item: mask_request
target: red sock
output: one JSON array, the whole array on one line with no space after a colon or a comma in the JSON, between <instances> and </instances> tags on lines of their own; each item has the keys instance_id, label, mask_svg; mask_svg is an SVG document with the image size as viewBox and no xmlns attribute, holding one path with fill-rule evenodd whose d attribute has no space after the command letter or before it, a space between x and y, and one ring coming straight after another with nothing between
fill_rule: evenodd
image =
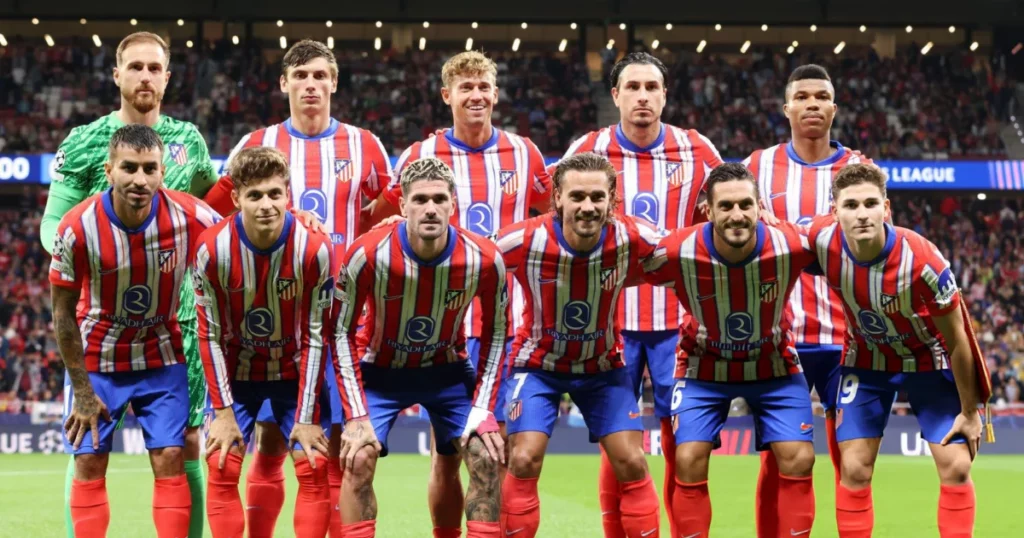
<instances>
[{"instance_id":1,"label":"red sock","mask_svg":"<svg viewBox=\"0 0 1024 538\"><path fill-rule=\"evenodd\" d=\"M176 476L167 478L155 478L154 483L152 509L152 515L155 525L158 538L178 538L187 536L189 532L191 512L191 492L186 477L184 473Z\"/></svg>"},{"instance_id":2,"label":"red sock","mask_svg":"<svg viewBox=\"0 0 1024 538\"><path fill-rule=\"evenodd\" d=\"M105 477L100 479L84 481L73 479L69 504L74 528L74 535L78 538L105 538L109 527L110 513L107 491L105 485Z\"/></svg>"},{"instance_id":3,"label":"red sock","mask_svg":"<svg viewBox=\"0 0 1024 538\"><path fill-rule=\"evenodd\" d=\"M668 417L660 419L661 431L661 447L665 461L665 473L663 481L663 489L664 505L671 516L672 499L675 488L675 457L676 447L672 425L672 419ZM669 517L670 525L670 536L673 538L677 536L674 518Z\"/></svg>"},{"instance_id":4,"label":"red sock","mask_svg":"<svg viewBox=\"0 0 1024 538\"><path fill-rule=\"evenodd\" d=\"M835 484L837 488L840 482L841 470L841 463L840 450L836 433L836 419L826 416L825 422L826 426L826 434L830 458L834 469Z\"/></svg>"},{"instance_id":5,"label":"red sock","mask_svg":"<svg viewBox=\"0 0 1024 538\"><path fill-rule=\"evenodd\" d=\"M508 473L502 485L501 523L500 528L505 530L506 535L520 534L519 538L532 538L536 536L540 522L540 503L537 488L538 478L519 479Z\"/></svg>"},{"instance_id":6,"label":"red sock","mask_svg":"<svg viewBox=\"0 0 1024 538\"><path fill-rule=\"evenodd\" d=\"M870 486L861 489L851 490L840 484L837 489L836 497L836 511L837 525L840 538L871 538L873 527L873 504Z\"/></svg>"},{"instance_id":7,"label":"red sock","mask_svg":"<svg viewBox=\"0 0 1024 538\"><path fill-rule=\"evenodd\" d=\"M433 538L461 538L461 528L453 528L433 527Z\"/></svg>"},{"instance_id":8,"label":"red sock","mask_svg":"<svg viewBox=\"0 0 1024 538\"><path fill-rule=\"evenodd\" d=\"M695 538L707 538L709 532L712 514L711 503L706 480L698 483L684 483L676 479L676 490L673 495L672 517L675 521L677 532L676 536L685 536Z\"/></svg>"},{"instance_id":9,"label":"red sock","mask_svg":"<svg viewBox=\"0 0 1024 538\"><path fill-rule=\"evenodd\" d=\"M779 471L776 458L771 450L760 451L761 463L755 499L755 519L758 538L777 538L779 527L778 515L779 481Z\"/></svg>"},{"instance_id":10,"label":"red sock","mask_svg":"<svg viewBox=\"0 0 1024 538\"><path fill-rule=\"evenodd\" d=\"M342 526L342 535L346 538L375 538L375 520L369 520Z\"/></svg>"},{"instance_id":11,"label":"red sock","mask_svg":"<svg viewBox=\"0 0 1024 538\"><path fill-rule=\"evenodd\" d=\"M275 456L268 456L255 451L253 461L249 468L247 476L246 499L246 515L250 538L272 538L278 517L283 507L285 496L283 465L287 455Z\"/></svg>"},{"instance_id":12,"label":"red sock","mask_svg":"<svg viewBox=\"0 0 1024 538\"><path fill-rule=\"evenodd\" d=\"M785 503L778 503L778 518L777 523L779 534L783 534L788 528L789 536L800 536L804 534L809 535L815 518L815 500L813 488L813 476L793 477L778 474L778 499L785 499Z\"/></svg>"},{"instance_id":13,"label":"red sock","mask_svg":"<svg viewBox=\"0 0 1024 538\"><path fill-rule=\"evenodd\" d=\"M659 537L660 521L659 505L657 493L650 475L643 479L622 483L621 487L622 493L621 511L623 528L629 538L655 538Z\"/></svg>"},{"instance_id":14,"label":"red sock","mask_svg":"<svg viewBox=\"0 0 1024 538\"><path fill-rule=\"evenodd\" d=\"M328 469L328 481L330 492L330 503L331 513L328 537L333 538L342 538L341 528L342 526L340 511L340 491L343 479L343 470L341 465L340 458L332 457L327 460Z\"/></svg>"},{"instance_id":15,"label":"red sock","mask_svg":"<svg viewBox=\"0 0 1024 538\"><path fill-rule=\"evenodd\" d=\"M467 521L467 538L500 538L501 536L500 526L498 522ZM458 538L459 534L453 534L451 538Z\"/></svg>"},{"instance_id":16,"label":"red sock","mask_svg":"<svg viewBox=\"0 0 1024 538\"><path fill-rule=\"evenodd\" d=\"M938 525L941 538L970 538L973 534L975 515L975 491L973 483L969 483L955 486L941 485L938 507Z\"/></svg>"},{"instance_id":17,"label":"red sock","mask_svg":"<svg viewBox=\"0 0 1024 538\"><path fill-rule=\"evenodd\" d=\"M315 457L316 467L311 466L310 462L304 457L295 461L295 472L298 483L298 491L295 504L293 523L296 538L324 538L328 531L331 517L327 459L319 455Z\"/></svg>"},{"instance_id":18,"label":"red sock","mask_svg":"<svg viewBox=\"0 0 1024 538\"><path fill-rule=\"evenodd\" d=\"M622 494L618 480L603 448L601 448L598 481L598 495L601 512L602 525L604 532L604 538L625 538L626 534L623 525L620 509Z\"/></svg>"},{"instance_id":19,"label":"red sock","mask_svg":"<svg viewBox=\"0 0 1024 538\"><path fill-rule=\"evenodd\" d=\"M207 455L208 470L207 485L207 517L213 538L239 538L243 536L245 525L245 513L243 509L238 489L243 458L239 455L229 452L226 459L224 469L218 469L219 460L221 453L219 449Z\"/></svg>"}]
</instances>

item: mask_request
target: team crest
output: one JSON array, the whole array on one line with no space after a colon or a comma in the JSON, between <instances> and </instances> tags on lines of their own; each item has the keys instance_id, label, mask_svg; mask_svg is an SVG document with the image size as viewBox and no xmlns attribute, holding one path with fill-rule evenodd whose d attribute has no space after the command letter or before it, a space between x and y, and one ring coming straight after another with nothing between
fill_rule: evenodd
<instances>
[{"instance_id":1,"label":"team crest","mask_svg":"<svg viewBox=\"0 0 1024 538\"><path fill-rule=\"evenodd\" d=\"M682 163L676 162L665 163L665 175L670 185L678 186L683 183L683 170Z\"/></svg>"},{"instance_id":2,"label":"team crest","mask_svg":"<svg viewBox=\"0 0 1024 538\"><path fill-rule=\"evenodd\" d=\"M602 268L601 273L601 278L602 288L607 291L613 290L618 283L618 278L617 267L613 267L609 268Z\"/></svg>"},{"instance_id":3,"label":"team crest","mask_svg":"<svg viewBox=\"0 0 1024 538\"><path fill-rule=\"evenodd\" d=\"M335 159L334 164L334 174L339 182L348 182L352 180L352 173L353 167L349 159Z\"/></svg>"},{"instance_id":4,"label":"team crest","mask_svg":"<svg viewBox=\"0 0 1024 538\"><path fill-rule=\"evenodd\" d=\"M276 282L277 294L281 300L291 300L295 298L297 285L295 279L285 278L278 278Z\"/></svg>"},{"instance_id":5,"label":"team crest","mask_svg":"<svg viewBox=\"0 0 1024 538\"><path fill-rule=\"evenodd\" d=\"M900 306L898 296L885 294L881 294L881 306L883 311L888 314L893 314L900 311Z\"/></svg>"},{"instance_id":6,"label":"team crest","mask_svg":"<svg viewBox=\"0 0 1024 538\"><path fill-rule=\"evenodd\" d=\"M763 303L769 303L775 301L778 296L778 284L776 280L772 280L772 281L760 283L760 298Z\"/></svg>"},{"instance_id":7,"label":"team crest","mask_svg":"<svg viewBox=\"0 0 1024 538\"><path fill-rule=\"evenodd\" d=\"M513 422L517 420L521 415L522 411L522 405L521 400L516 399L508 403L506 411L506 416L508 420Z\"/></svg>"},{"instance_id":8,"label":"team crest","mask_svg":"<svg viewBox=\"0 0 1024 538\"><path fill-rule=\"evenodd\" d=\"M448 289L445 293L445 300L446 308L450 310L454 310L462 308L466 305L466 294L464 289Z\"/></svg>"},{"instance_id":9,"label":"team crest","mask_svg":"<svg viewBox=\"0 0 1024 538\"><path fill-rule=\"evenodd\" d=\"M167 145L168 153L173 161L180 166L185 166L188 162L188 155L185 146L179 143L172 143Z\"/></svg>"},{"instance_id":10,"label":"team crest","mask_svg":"<svg viewBox=\"0 0 1024 538\"><path fill-rule=\"evenodd\" d=\"M177 265L176 249L169 249L165 250L158 251L158 260L161 272L166 273L170 273L174 271Z\"/></svg>"},{"instance_id":11,"label":"team crest","mask_svg":"<svg viewBox=\"0 0 1024 538\"><path fill-rule=\"evenodd\" d=\"M516 170L501 170L499 173L499 178L502 190L507 195L513 195L518 191L519 185L518 176Z\"/></svg>"}]
</instances>

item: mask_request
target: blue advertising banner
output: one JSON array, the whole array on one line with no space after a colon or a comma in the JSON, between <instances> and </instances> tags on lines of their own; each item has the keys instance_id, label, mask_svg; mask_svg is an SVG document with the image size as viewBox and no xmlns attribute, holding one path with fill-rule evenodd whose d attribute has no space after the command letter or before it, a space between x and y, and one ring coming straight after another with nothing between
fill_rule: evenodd
<instances>
[{"instance_id":1,"label":"blue advertising banner","mask_svg":"<svg viewBox=\"0 0 1024 538\"><path fill-rule=\"evenodd\" d=\"M875 161L888 174L890 190L927 190L931 189L982 190L1024 190L1024 161ZM0 185L14 183L49 184L51 180L50 168L53 160L53 154L40 154L22 155L0 154ZM226 156L213 156L212 161L219 174L223 174ZM557 158L547 158L548 164L556 162ZM393 157L393 163L398 159Z\"/></svg>"}]
</instances>

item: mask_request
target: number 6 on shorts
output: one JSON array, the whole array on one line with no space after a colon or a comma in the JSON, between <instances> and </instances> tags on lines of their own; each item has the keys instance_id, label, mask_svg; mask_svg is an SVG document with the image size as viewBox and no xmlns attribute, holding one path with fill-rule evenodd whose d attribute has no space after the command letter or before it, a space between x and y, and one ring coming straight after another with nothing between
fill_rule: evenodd
<instances>
[{"instance_id":1,"label":"number 6 on shorts","mask_svg":"<svg viewBox=\"0 0 1024 538\"><path fill-rule=\"evenodd\" d=\"M671 406L671 410L677 410L682 403L683 398L683 394L682 392L685 387L685 380L680 380L676 382L676 383L672 393Z\"/></svg>"},{"instance_id":2,"label":"number 6 on shorts","mask_svg":"<svg viewBox=\"0 0 1024 538\"><path fill-rule=\"evenodd\" d=\"M855 399L859 385L859 376L852 373L847 373L842 379L840 386L840 394L839 403L844 404L849 404Z\"/></svg>"}]
</instances>

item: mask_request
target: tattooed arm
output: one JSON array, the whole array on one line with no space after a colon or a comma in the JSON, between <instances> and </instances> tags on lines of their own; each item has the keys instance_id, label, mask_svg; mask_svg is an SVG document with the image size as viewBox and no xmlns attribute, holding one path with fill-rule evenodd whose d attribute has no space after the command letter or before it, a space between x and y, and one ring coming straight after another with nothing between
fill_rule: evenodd
<instances>
[{"instance_id":1,"label":"tattooed arm","mask_svg":"<svg viewBox=\"0 0 1024 538\"><path fill-rule=\"evenodd\" d=\"M99 419L110 420L108 409L95 393L84 364L84 352L81 333L76 317L76 308L80 292L79 288L51 286L51 294L57 343L73 388L73 401L68 418L64 426L69 440L77 451L87 431L91 431L93 448L99 450Z\"/></svg>"}]
</instances>

